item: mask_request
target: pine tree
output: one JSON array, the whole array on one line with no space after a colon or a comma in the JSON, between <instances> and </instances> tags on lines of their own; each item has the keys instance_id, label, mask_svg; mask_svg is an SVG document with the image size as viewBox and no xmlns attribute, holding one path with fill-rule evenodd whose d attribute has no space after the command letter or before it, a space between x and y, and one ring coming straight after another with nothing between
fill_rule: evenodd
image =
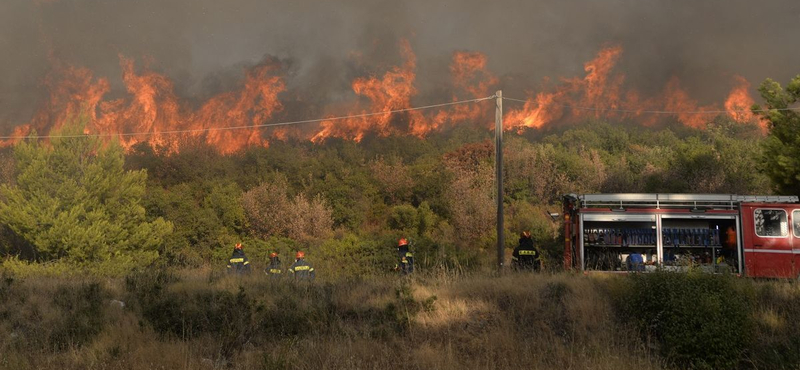
<instances>
[{"instance_id":1,"label":"pine tree","mask_svg":"<svg viewBox=\"0 0 800 370\"><path fill-rule=\"evenodd\" d=\"M80 118L53 133L49 143L35 140L22 140L14 149L17 173L15 186L0 186L0 218L10 229L33 245L39 262L64 258L77 262L119 261L126 264L148 264L158 257L158 250L165 236L172 232L172 224L160 218L147 222L144 208L141 204L147 175L145 171L124 171L123 166L124 156L123 149L117 141L103 143L99 138L82 135L85 118Z\"/></svg>"},{"instance_id":2,"label":"pine tree","mask_svg":"<svg viewBox=\"0 0 800 370\"><path fill-rule=\"evenodd\" d=\"M767 120L770 124L770 133L763 145L764 150L763 167L764 171L777 187L779 193L795 195L800 194L800 114L796 111L777 109L786 109L794 106L800 99L800 74L790 81L785 90L775 81L768 79L761 84L759 90L766 103L767 111L760 113L761 118Z\"/></svg>"}]
</instances>

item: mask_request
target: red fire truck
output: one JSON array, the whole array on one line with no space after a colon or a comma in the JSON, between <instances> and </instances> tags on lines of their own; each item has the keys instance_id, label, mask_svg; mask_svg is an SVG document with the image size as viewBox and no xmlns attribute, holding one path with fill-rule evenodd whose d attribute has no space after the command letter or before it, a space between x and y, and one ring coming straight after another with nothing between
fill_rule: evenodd
<instances>
[{"instance_id":1,"label":"red fire truck","mask_svg":"<svg viewBox=\"0 0 800 370\"><path fill-rule=\"evenodd\" d=\"M564 197L564 227L565 243L564 258L565 268L587 271L649 271L658 268L680 271L693 266L712 272L726 271L753 277L788 278L800 278L800 204L797 196L753 196L710 194L571 194Z\"/></svg>"}]
</instances>

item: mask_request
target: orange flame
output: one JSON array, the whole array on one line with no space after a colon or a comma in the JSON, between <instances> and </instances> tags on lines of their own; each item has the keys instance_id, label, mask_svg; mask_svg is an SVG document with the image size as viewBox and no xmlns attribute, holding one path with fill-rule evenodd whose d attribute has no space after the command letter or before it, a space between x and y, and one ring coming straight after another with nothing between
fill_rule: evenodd
<instances>
[{"instance_id":1,"label":"orange flame","mask_svg":"<svg viewBox=\"0 0 800 370\"><path fill-rule=\"evenodd\" d=\"M749 109L755 103L749 92L750 84L743 76L734 76L736 85L730 93L724 104L728 115L737 122L752 122L755 118L754 114ZM766 125L762 124L762 129L766 129Z\"/></svg>"},{"instance_id":2,"label":"orange flame","mask_svg":"<svg viewBox=\"0 0 800 370\"><path fill-rule=\"evenodd\" d=\"M412 51L408 42L403 40L401 44L402 57L406 60L402 66L394 66L380 78L373 76L365 78L358 78L352 82L353 91L358 95L370 99L369 109L358 109L350 110L346 115L356 115L405 109L411 107L410 100L417 91L413 84L415 79L416 57ZM359 142L367 132L374 132L382 136L386 136L397 132L392 123L407 125L412 131L421 124L422 118L420 111L412 111L394 114L386 114L342 120L323 121L320 126L320 131L312 137L311 141L318 142L329 137L350 138Z\"/></svg>"},{"instance_id":3,"label":"orange flame","mask_svg":"<svg viewBox=\"0 0 800 370\"><path fill-rule=\"evenodd\" d=\"M426 115L417 110L341 120L322 121L319 131L311 137L311 141L318 142L330 137L348 138L357 141L361 141L366 133L371 132L382 136L407 133L419 137L423 137L433 131L439 130L447 125L478 119L485 114L485 108L477 105L459 105L449 108L442 108L432 115ZM370 101L368 108L361 108L360 104L355 104L355 108L346 111L345 115L358 115L373 112L382 112L412 108L411 100L417 93L414 83L416 76L416 57L407 40L402 40L401 47L404 63L400 66L394 66L381 77L356 78L351 86L357 95L365 97ZM450 68L453 85L458 92L464 92L471 98L486 96L491 86L497 84L497 79L486 68L487 59L484 55L476 52L455 52ZM453 94L453 101L459 100L458 94Z\"/></svg>"},{"instance_id":4,"label":"orange flame","mask_svg":"<svg viewBox=\"0 0 800 370\"><path fill-rule=\"evenodd\" d=\"M619 45L602 49L595 58L584 65L585 77L568 79L563 80L564 84L557 86L555 92L540 92L530 98L521 109L512 109L508 114L504 115L504 125L507 129L514 128L538 128L557 120L561 119L564 115L565 106L570 106L573 118L583 117L592 112L598 117L602 115L611 115L611 113L593 110L591 109L619 108L621 103L620 94L622 84L625 79L621 76L614 76L610 73L622 54L622 49Z\"/></svg>"},{"instance_id":5,"label":"orange flame","mask_svg":"<svg viewBox=\"0 0 800 370\"><path fill-rule=\"evenodd\" d=\"M223 93L209 99L196 111L190 111L174 92L174 85L169 78L151 71L136 72L133 61L120 55L123 81L129 96L104 102L103 97L109 90L109 82L103 78L94 80L91 72L85 68L63 67L57 64L44 81L51 95L30 123L16 128L14 136L25 135L35 129L41 133L49 132L51 128L59 128L71 117L86 113L89 120L85 129L86 133L117 135L123 146L129 148L139 142L148 141L169 151L176 151L182 138L200 137L223 153L231 153L249 145L268 145L259 129L253 126L263 123L282 107L277 97L286 88L282 78L275 75L277 65L269 63L248 69L244 85L240 90ZM206 128L253 127L244 131L210 130ZM173 131L180 131L179 136Z\"/></svg>"},{"instance_id":6,"label":"orange flame","mask_svg":"<svg viewBox=\"0 0 800 370\"><path fill-rule=\"evenodd\" d=\"M185 113L181 108L181 104L174 92L174 87L172 81L166 77L151 71L145 71L140 74L136 74L133 60L120 56L123 80L130 97L100 103L100 118L93 117L88 131L99 133L120 133L119 139L123 146L129 147L143 140L148 140L153 144L165 146L172 150L176 149L177 143L162 135L163 131L178 129L183 129L185 124ZM123 136L123 134L139 133L149 131L152 135Z\"/></svg>"},{"instance_id":7,"label":"orange flame","mask_svg":"<svg viewBox=\"0 0 800 370\"><path fill-rule=\"evenodd\" d=\"M672 77L665 88L664 93L665 110L683 112L677 114L678 120L687 126L697 128L704 128L709 121L714 115L695 113L689 113L693 112L713 111L716 108L713 106L699 107L696 101L691 99L686 91L682 90L679 81L677 77Z\"/></svg>"},{"instance_id":8,"label":"orange flame","mask_svg":"<svg viewBox=\"0 0 800 370\"><path fill-rule=\"evenodd\" d=\"M285 90L285 84L282 78L273 75L277 68L273 63L259 66L248 71L243 89L218 95L206 102L199 111L192 115L191 121L193 129L204 129L216 127L252 127L245 131L239 130L210 130L206 135L208 143L216 147L223 153L233 153L248 145L268 146L268 141L262 137L261 130L254 126L265 123L277 111L283 108L278 98L278 94Z\"/></svg>"},{"instance_id":9,"label":"orange flame","mask_svg":"<svg viewBox=\"0 0 800 370\"><path fill-rule=\"evenodd\" d=\"M484 54L477 52L457 51L453 55L450 67L451 78L455 90L452 97L453 102L468 98L476 99L488 96L492 87L497 85L498 79L487 70L487 59ZM489 121L487 116L490 112L485 106L477 104L454 105L449 108L437 111L429 120L427 132L441 129L448 124L464 122Z\"/></svg>"},{"instance_id":10,"label":"orange flame","mask_svg":"<svg viewBox=\"0 0 800 370\"><path fill-rule=\"evenodd\" d=\"M659 97L644 99L634 90L623 92L624 75L611 73L622 53L622 48L618 46L603 48L595 58L583 65L586 75L582 78L563 79L563 83L550 92L542 91L528 98L523 107L511 110L505 114L504 126L508 129L538 128L562 120L575 120L591 114L596 117L634 119L645 125L654 125L662 116L648 113L652 111L677 112L672 114L678 121L687 126L697 128L703 128L715 118L719 109L715 105L701 106L681 88L679 80L675 77L670 80ZM748 92L749 84L743 78L736 76L738 84L730 94L724 106L733 119L739 122L745 122L752 119L752 114L748 112L735 115L731 111L753 103Z\"/></svg>"},{"instance_id":11,"label":"orange flame","mask_svg":"<svg viewBox=\"0 0 800 370\"><path fill-rule=\"evenodd\" d=\"M169 152L178 150L183 139L201 139L224 154L233 153L247 146L267 146L269 138L284 140L294 136L317 142L333 137L361 141L368 132L381 136L408 134L420 137L459 123L468 122L489 126L494 112L484 104L455 105L428 111L408 110L418 92L415 86L417 59L408 41L404 40L399 43L403 63L388 68L383 74L355 78L351 84L356 100L327 108L328 117L368 115L368 116L325 120L310 132L303 132L299 128L281 127L266 132L257 126L267 122L283 107L278 97L286 88L278 63L270 61L248 69L241 87L212 97L194 109L176 95L173 82L167 77L146 68L137 70L132 59L119 56L126 96L113 100L103 100L110 89L108 79L94 77L88 69L65 66L54 60L52 69L44 81L50 95L29 123L14 128L14 137L35 131L44 134L63 125L68 118L84 112L88 115L87 133L116 135L126 148L146 140ZM717 110L714 105L701 106L682 89L677 78L671 79L657 97L642 98L636 90L623 90L624 75L613 72L624 51L619 45L600 49L596 57L584 64L584 77L561 78L553 87L547 79L539 92L530 92L527 101L520 107L512 105L505 110L505 129L539 128L559 122L595 117L637 120L645 125L652 125L665 116L650 114L646 111L674 111L673 117L689 127L702 128L714 118L714 114L692 114L687 112ZM487 97L499 80L487 68L488 61L485 55L477 52L460 51L453 53L450 67L452 101ZM752 112L740 112L754 103L748 92L750 85L743 77L735 76L736 84L724 104L729 116L740 123L754 120ZM403 111L392 113L372 114L372 112Z\"/></svg>"},{"instance_id":12,"label":"orange flame","mask_svg":"<svg viewBox=\"0 0 800 370\"><path fill-rule=\"evenodd\" d=\"M454 86L467 92L474 98L479 98L485 96L489 93L490 87L498 83L498 79L487 71L487 58L484 54L477 52L458 51L453 54L450 70Z\"/></svg>"}]
</instances>

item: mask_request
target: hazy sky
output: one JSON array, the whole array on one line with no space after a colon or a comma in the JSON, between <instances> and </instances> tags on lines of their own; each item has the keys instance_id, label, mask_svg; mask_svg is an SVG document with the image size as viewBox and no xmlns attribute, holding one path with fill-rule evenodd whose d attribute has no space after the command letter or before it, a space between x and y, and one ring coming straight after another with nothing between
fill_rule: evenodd
<instances>
[{"instance_id":1,"label":"hazy sky","mask_svg":"<svg viewBox=\"0 0 800 370\"><path fill-rule=\"evenodd\" d=\"M532 0L414 0L410 1L386 0L313 1L305 0L0 0L0 125L26 123L47 92L41 82L52 65L49 53L57 60L92 70L96 76L110 78L114 95L123 93L118 54L133 58L140 67L147 58L151 68L172 78L180 95L192 101L233 87L242 77L243 68L271 56L285 61L288 89L319 103L347 98L351 78L403 62L396 46L401 38L407 38L418 57L417 84L427 101L447 78L447 65L454 50L478 51L487 54L490 70L508 84L506 94L524 95L524 86L534 87L544 77L583 76L583 65L605 45L621 45L625 51L616 70L626 74L626 84L647 94L660 91L669 78L676 75L691 95L702 103L721 102L733 84L733 75L742 75L755 86L769 76L783 83L800 72L800 1L788 0L755 2L750 0L574 0L554 1Z\"/></svg>"}]
</instances>

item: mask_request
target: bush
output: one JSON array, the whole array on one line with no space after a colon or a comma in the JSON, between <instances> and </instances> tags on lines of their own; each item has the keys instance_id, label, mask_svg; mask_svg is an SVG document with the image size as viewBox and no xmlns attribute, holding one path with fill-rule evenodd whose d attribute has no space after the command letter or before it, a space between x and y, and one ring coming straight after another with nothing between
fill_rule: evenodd
<instances>
[{"instance_id":1,"label":"bush","mask_svg":"<svg viewBox=\"0 0 800 370\"><path fill-rule=\"evenodd\" d=\"M407 232L413 232L417 231L419 224L419 219L416 208L408 204L396 205L392 208L388 217L388 224L391 229Z\"/></svg>"},{"instance_id":2,"label":"bush","mask_svg":"<svg viewBox=\"0 0 800 370\"><path fill-rule=\"evenodd\" d=\"M56 348L64 349L85 344L91 341L96 335L102 331L105 325L105 317L103 307L103 298L104 293L97 282L79 285L75 287L67 286L62 286L57 289L52 299L52 304L61 315L58 319L54 320L50 337L50 341Z\"/></svg>"},{"instance_id":3,"label":"bush","mask_svg":"<svg viewBox=\"0 0 800 370\"><path fill-rule=\"evenodd\" d=\"M751 344L754 326L750 315L753 303L753 294L731 276L715 275L696 273L676 273L659 272L650 274L634 274L624 281L625 286L617 296L616 301L622 321L632 322L645 334L657 338L661 353L667 360L684 367L721 369L735 368L742 359L745 350Z\"/></svg>"},{"instance_id":4,"label":"bush","mask_svg":"<svg viewBox=\"0 0 800 370\"><path fill-rule=\"evenodd\" d=\"M250 225L250 230L253 235L265 239L274 235L284 236L301 241L307 241L326 237L331 233L333 225L332 211L327 200L319 194L310 198L301 193L293 197L289 197L289 186L285 178L281 177L272 182L265 182L243 194L243 207Z\"/></svg>"},{"instance_id":5,"label":"bush","mask_svg":"<svg viewBox=\"0 0 800 370\"><path fill-rule=\"evenodd\" d=\"M195 290L190 293L168 291L167 286L177 280L170 272L157 270L132 274L126 280L126 289L134 296L129 299L140 312L145 321L157 332L163 336L190 339L205 334L211 335L219 346L218 352L222 359L230 359L253 334L253 314L260 310L241 286L237 293L209 288Z\"/></svg>"},{"instance_id":6,"label":"bush","mask_svg":"<svg viewBox=\"0 0 800 370\"><path fill-rule=\"evenodd\" d=\"M391 243L382 243L378 241L362 239L353 234L346 234L342 238L325 240L318 248L318 252L309 255L309 261L316 266L318 277L321 273L327 277L346 277L367 276L386 271L394 266L396 253Z\"/></svg>"},{"instance_id":7,"label":"bush","mask_svg":"<svg viewBox=\"0 0 800 370\"><path fill-rule=\"evenodd\" d=\"M800 286L783 282L766 282L757 284L757 307L754 313L756 320L756 337L759 339L754 342L750 358L755 368L796 368L800 362L800 323L797 319L800 315Z\"/></svg>"}]
</instances>

